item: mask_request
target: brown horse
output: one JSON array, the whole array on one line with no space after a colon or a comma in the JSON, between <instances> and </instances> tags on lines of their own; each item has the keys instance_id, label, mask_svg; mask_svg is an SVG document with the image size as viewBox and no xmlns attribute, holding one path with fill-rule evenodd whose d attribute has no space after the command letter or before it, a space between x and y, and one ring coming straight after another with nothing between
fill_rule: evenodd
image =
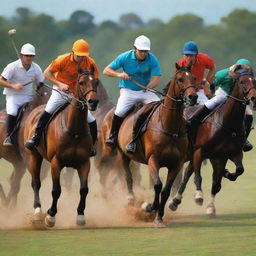
<instances>
[{"instance_id":1,"label":"brown horse","mask_svg":"<svg viewBox=\"0 0 256 256\"><path fill-rule=\"evenodd\" d=\"M43 158L50 162L53 185L52 190L52 196L53 200L45 218L46 225L52 227L55 223L55 216L57 212L57 202L61 193L60 178L60 174L63 167L71 167L77 169L80 181L80 201L77 210L77 225L85 225L84 209L86 197L88 193L88 176L90 169L90 156L92 148L92 142L87 121L87 115L88 109L95 110L98 104L97 93L96 95L98 79L94 79L93 71L83 71L78 77L77 85L69 105L55 116L48 126L46 138L46 147L42 139L36 150L32 151L26 150L28 162L28 169L32 177L32 186L34 193L34 198L35 220L41 219L41 204L39 194L39 190L41 185L40 176L40 169ZM25 127L23 141L25 142L33 133L38 119L44 107L38 107L29 116L27 120L29 125Z\"/></svg>"},{"instance_id":2,"label":"brown horse","mask_svg":"<svg viewBox=\"0 0 256 256\"><path fill-rule=\"evenodd\" d=\"M108 195L109 190L107 187L107 183L111 174L113 178L109 183L111 187L112 186L117 183L120 182L125 185L125 178L122 172L119 171L122 166L122 162L120 157L120 153L116 150L112 155L103 160L102 157L102 146L106 142L101 140L101 132L102 122L107 112L115 106L114 102L110 98L105 88L99 79L97 90L97 95L99 102L96 110L91 114L96 118L98 131L98 140L96 144L96 148L97 154L94 158L94 164L99 174L99 179L101 186L102 195L105 199ZM61 174L63 179L63 184L67 189L71 189L74 174L74 170L70 168L66 168L65 172ZM134 179L136 183L140 183L141 179L139 172L135 172L133 173L138 174ZM139 169L139 163L132 162L132 167L138 169Z\"/></svg>"},{"instance_id":3,"label":"brown horse","mask_svg":"<svg viewBox=\"0 0 256 256\"><path fill-rule=\"evenodd\" d=\"M236 81L232 92L229 96L226 102L215 111L210 116L206 117L199 127L194 150L190 152L189 164L185 171L182 182L181 183L178 192L169 205L171 210L176 210L181 201L184 190L189 179L193 172L195 172L195 181L196 189L195 200L197 204L202 205L203 201L203 195L201 187L202 179L200 171L202 162L205 159L209 158L213 168L213 177L211 193L211 199L207 207L207 214L215 216L216 210L214 203L216 194L221 190L221 182L223 176L234 182L244 171L242 160L243 160L243 153L242 149L246 139L245 134L244 121L245 109L247 104L252 103L254 108L256 107L256 92L255 81L252 74L246 74L240 76ZM226 164L229 159L236 165L236 170L234 173L230 173L225 168Z\"/></svg>"},{"instance_id":4,"label":"brown horse","mask_svg":"<svg viewBox=\"0 0 256 256\"><path fill-rule=\"evenodd\" d=\"M135 153L133 154L126 153L126 144L131 140L135 115L139 116L149 104L144 105L137 113L128 115L124 120L120 128L118 136L118 142L123 162L123 166L126 173L126 180L130 196L134 198L133 187L133 180L129 164L131 160L148 165L149 171L154 184L155 195L153 203L146 206L148 212L156 211L155 224L158 226L163 226L164 206L169 196L173 181L178 173L181 169L185 160L188 143L186 127L186 123L183 117L183 109L184 103L191 104L195 104L197 99L193 76L187 67L181 67L176 64L177 71L172 79L166 96L163 102L159 102L154 111L151 115L145 131L139 138ZM104 120L102 130L106 139L108 135L112 116L112 113L109 113ZM159 174L160 167L167 167L168 173L165 187L162 191L162 183Z\"/></svg>"},{"instance_id":5,"label":"brown horse","mask_svg":"<svg viewBox=\"0 0 256 256\"><path fill-rule=\"evenodd\" d=\"M114 177L112 181L110 186L114 185L117 182L122 182L125 186L125 178L122 172L120 172L120 168L122 168L122 161L120 152L117 150L113 150L112 153L107 155L105 158L102 151L105 145L105 141L102 137L102 131L101 133L103 119L109 111L115 107L115 105L110 99L103 85L100 83L98 87L97 96L98 94L99 104L96 111L95 110L93 114L97 121L98 131L97 154L94 159L95 166L99 173L99 180L101 184L102 188L102 193L103 197L107 197L107 181L111 173L112 173ZM136 175L134 178L136 184L139 184L141 180L141 177L138 171L133 173ZM139 168L139 163L131 162L131 168L138 170Z\"/></svg>"},{"instance_id":6,"label":"brown horse","mask_svg":"<svg viewBox=\"0 0 256 256\"><path fill-rule=\"evenodd\" d=\"M21 109L22 114L20 120L20 125L17 130L12 136L16 138L16 142L14 146L3 146L3 142L6 136L6 113L4 110L0 111L0 119L1 117L0 126L0 157L6 160L11 163L13 167L13 171L10 177L10 190L6 196L2 189L2 199L5 203L10 205L15 206L17 202L17 197L20 187L21 180L24 174L25 174L26 166L25 160L22 155L23 145L23 141L22 139L25 125L27 124L27 118L29 114L34 108L46 103L49 98L51 94L51 88L39 84L36 88L36 92L31 102Z\"/></svg>"}]
</instances>

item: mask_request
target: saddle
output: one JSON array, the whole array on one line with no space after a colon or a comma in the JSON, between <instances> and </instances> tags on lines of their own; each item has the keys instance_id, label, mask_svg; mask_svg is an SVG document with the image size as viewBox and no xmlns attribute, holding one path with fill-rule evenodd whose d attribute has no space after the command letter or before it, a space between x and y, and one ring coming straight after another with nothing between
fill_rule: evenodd
<instances>
[{"instance_id":1,"label":"saddle","mask_svg":"<svg viewBox=\"0 0 256 256\"><path fill-rule=\"evenodd\" d=\"M136 110L135 114L134 115L134 127L133 131L134 135L134 139L135 141L138 137L138 136L142 134L146 131L147 127L147 126L152 115L157 108L161 103L161 101L155 101L142 106L140 109Z\"/></svg>"},{"instance_id":2,"label":"saddle","mask_svg":"<svg viewBox=\"0 0 256 256\"><path fill-rule=\"evenodd\" d=\"M62 111L70 104L67 102L63 104L58 107L54 112L50 118L44 129L42 133L42 138L43 144L45 151L47 148L46 139L48 127L52 120Z\"/></svg>"}]
</instances>

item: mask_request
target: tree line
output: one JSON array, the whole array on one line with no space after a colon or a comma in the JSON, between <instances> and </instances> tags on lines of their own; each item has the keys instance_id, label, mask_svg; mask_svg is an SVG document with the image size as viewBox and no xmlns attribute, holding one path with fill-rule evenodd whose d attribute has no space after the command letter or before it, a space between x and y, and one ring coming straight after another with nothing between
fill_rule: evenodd
<instances>
[{"instance_id":1,"label":"tree line","mask_svg":"<svg viewBox=\"0 0 256 256\"><path fill-rule=\"evenodd\" d=\"M7 32L14 27L17 31L14 38L19 50L23 43L31 42L36 48L37 54L35 61L44 69L48 66L50 62L60 54L71 51L72 43L76 40L82 38L88 41L91 47L91 55L97 63L101 73L105 66L111 62L117 55L124 51L132 49L134 40L137 36L143 34L149 37L152 45L151 50L158 58L160 62L163 75L161 79L161 87L163 87L170 79L173 74L175 62L182 57L182 50L184 42L192 40L198 43L199 51L207 54L215 60L218 70L231 65L239 58L248 58L255 66L256 42L256 13L245 9L235 9L225 17L222 18L219 24L211 25L206 25L201 17L191 14L178 15L171 19L165 23L158 19L152 19L145 23L139 16L133 13L128 13L120 16L118 22L114 22L110 20L103 21L99 24L95 24L93 15L86 11L82 10L78 10L72 13L68 20L56 21L53 17L46 14L38 14L33 12L27 8L18 8L12 18L0 17L0 32L1 38L0 57L0 68L1 72L7 64L17 59L16 55ZM106 88L111 96L116 99L119 94L118 83L117 79L108 78L101 75L101 79ZM5 107L5 101L0 91L0 108Z\"/></svg>"}]
</instances>

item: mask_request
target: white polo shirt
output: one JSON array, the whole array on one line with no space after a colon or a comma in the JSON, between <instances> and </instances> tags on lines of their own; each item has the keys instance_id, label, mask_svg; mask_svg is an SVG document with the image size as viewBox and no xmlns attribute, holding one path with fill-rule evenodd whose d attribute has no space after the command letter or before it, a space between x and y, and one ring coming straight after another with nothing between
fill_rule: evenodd
<instances>
[{"instance_id":1,"label":"white polo shirt","mask_svg":"<svg viewBox=\"0 0 256 256\"><path fill-rule=\"evenodd\" d=\"M33 83L43 82L44 81L44 77L41 69L39 65L34 62L32 62L30 67L28 71L24 68L20 59L17 60L7 65L4 69L1 75L1 76L5 78L9 83L14 84L20 83L24 84L28 82L32 81L31 83L23 87L23 89L19 90L15 90L11 88L4 88L3 94L10 96L11 95L32 95L33 91Z\"/></svg>"}]
</instances>

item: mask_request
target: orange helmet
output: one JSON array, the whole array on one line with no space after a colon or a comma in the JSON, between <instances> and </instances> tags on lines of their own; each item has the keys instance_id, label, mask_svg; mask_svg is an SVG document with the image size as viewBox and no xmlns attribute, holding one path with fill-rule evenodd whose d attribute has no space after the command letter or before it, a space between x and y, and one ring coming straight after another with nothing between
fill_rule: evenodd
<instances>
[{"instance_id":1,"label":"orange helmet","mask_svg":"<svg viewBox=\"0 0 256 256\"><path fill-rule=\"evenodd\" d=\"M73 51L75 55L80 56L88 56L89 54L89 45L85 40L81 39L80 39L76 41L75 41L73 45L72 50Z\"/></svg>"}]
</instances>

